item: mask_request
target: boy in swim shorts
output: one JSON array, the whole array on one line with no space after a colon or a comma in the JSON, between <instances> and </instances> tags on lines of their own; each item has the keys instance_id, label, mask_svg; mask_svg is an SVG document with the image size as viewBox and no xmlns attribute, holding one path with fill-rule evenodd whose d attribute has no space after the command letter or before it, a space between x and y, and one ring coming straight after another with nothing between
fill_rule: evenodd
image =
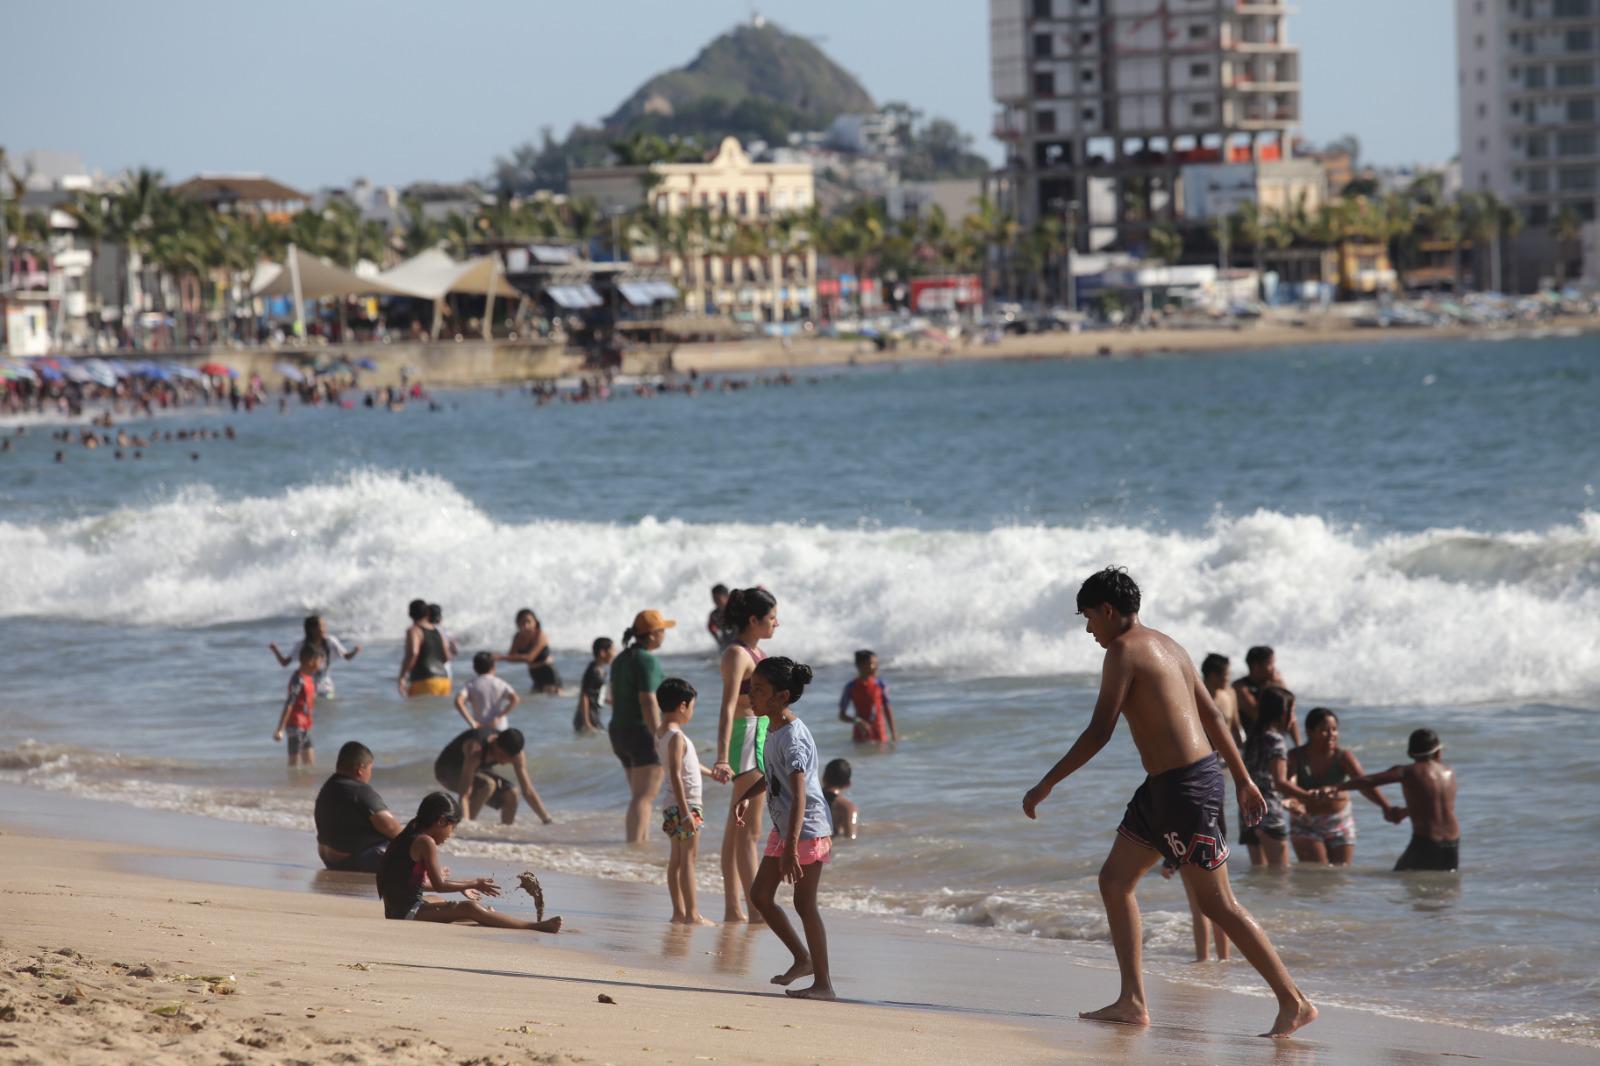
<instances>
[{"instance_id":1,"label":"boy in swim shorts","mask_svg":"<svg viewBox=\"0 0 1600 1066\"><path fill-rule=\"evenodd\" d=\"M313 723L313 713L316 697L316 675L324 661L322 652L311 643L301 645L299 668L289 681L286 697L273 738L275 742L287 740L287 760L290 767L298 765L311 766L315 763L314 748L310 733Z\"/></svg>"},{"instance_id":2,"label":"boy in swim shorts","mask_svg":"<svg viewBox=\"0 0 1600 1066\"><path fill-rule=\"evenodd\" d=\"M1110 566L1087 579L1077 594L1077 607L1091 636L1105 651L1100 692L1089 724L1065 754L1023 798L1023 813L1031 819L1055 786L1086 764L1112 738L1118 718L1124 716L1147 775L1129 803L1099 878L1121 978L1120 996L1108 1007L1080 1015L1088 1019L1144 1026L1149 1024L1142 973L1141 926L1135 888L1144 875L1163 858L1177 866L1200 909L1244 954L1267 981L1278 1001L1278 1013L1266 1036L1284 1037L1316 1019L1316 1009L1296 986L1262 929L1233 896L1226 872L1227 848L1219 827L1224 796L1223 761L1232 774L1246 824L1259 820L1266 803L1248 773L1227 726L1185 651L1169 637L1140 623L1141 590L1125 570Z\"/></svg>"},{"instance_id":3,"label":"boy in swim shorts","mask_svg":"<svg viewBox=\"0 0 1600 1066\"><path fill-rule=\"evenodd\" d=\"M1460 828L1454 810L1457 783L1454 770L1442 762L1442 741L1432 729L1417 729L1410 735L1407 752L1412 761L1375 774L1349 779L1332 787L1329 791L1362 790L1395 783L1402 785L1406 806L1385 810L1387 819L1395 825L1409 816L1413 826L1413 837L1393 868L1397 872L1422 870L1453 872L1459 869Z\"/></svg>"},{"instance_id":4,"label":"boy in swim shorts","mask_svg":"<svg viewBox=\"0 0 1600 1066\"><path fill-rule=\"evenodd\" d=\"M662 830L672 843L667 870L667 881L673 909L671 922L676 924L707 925L717 924L699 914L696 898L696 865L699 835L703 822L703 778L712 776L701 765L696 749L683 730L694 716L697 692L688 681L675 677L664 679L655 692L662 723L657 735L657 753L663 766L671 800L663 812Z\"/></svg>"}]
</instances>

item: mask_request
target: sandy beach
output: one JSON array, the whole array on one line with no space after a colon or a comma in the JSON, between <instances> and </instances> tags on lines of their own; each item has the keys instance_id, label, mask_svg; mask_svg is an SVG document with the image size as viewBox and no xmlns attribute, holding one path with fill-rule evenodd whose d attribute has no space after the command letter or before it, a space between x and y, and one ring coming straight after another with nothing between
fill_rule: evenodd
<instances>
[{"instance_id":1,"label":"sandy beach","mask_svg":"<svg viewBox=\"0 0 1600 1066\"><path fill-rule=\"evenodd\" d=\"M762 929L673 930L657 920L659 888L557 876L546 879L553 908L568 917L561 937L413 924L384 925L363 877L316 871L296 834L7 788L0 788L0 816L7 859L3 882L16 914L0 945L0 1063L302 1063L825 1062L1224 1062L1409 1063L1464 1056L1498 1062L1579 1063L1592 1061L1591 1049L1323 1006L1323 1017L1298 1040L1271 1043L1253 1035L1270 1016L1270 999L1155 980L1151 987L1154 1027L1142 1031L1076 1021L1075 1011L1110 998L1109 950L1077 961L1053 950L1006 950L930 936L913 927L832 913L829 918L842 1004L797 1003L767 990L765 979L779 960L774 939ZM531 910L524 899L510 898L501 906ZM189 846L153 847L163 837Z\"/></svg>"}]
</instances>

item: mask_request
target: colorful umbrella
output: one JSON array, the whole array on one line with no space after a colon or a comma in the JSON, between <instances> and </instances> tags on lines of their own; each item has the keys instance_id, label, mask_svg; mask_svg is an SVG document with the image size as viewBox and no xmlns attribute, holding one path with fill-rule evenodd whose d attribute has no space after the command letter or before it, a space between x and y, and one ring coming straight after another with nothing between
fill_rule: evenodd
<instances>
[{"instance_id":1,"label":"colorful umbrella","mask_svg":"<svg viewBox=\"0 0 1600 1066\"><path fill-rule=\"evenodd\" d=\"M305 376L300 369L290 363L281 361L275 364L275 369L284 377L293 382L299 383L305 381Z\"/></svg>"},{"instance_id":2,"label":"colorful umbrella","mask_svg":"<svg viewBox=\"0 0 1600 1066\"><path fill-rule=\"evenodd\" d=\"M238 372L232 368L215 362L211 362L201 365L198 369L201 374L212 377L238 377Z\"/></svg>"},{"instance_id":3,"label":"colorful umbrella","mask_svg":"<svg viewBox=\"0 0 1600 1066\"><path fill-rule=\"evenodd\" d=\"M378 369L376 362L369 358L362 358L354 361L354 365L362 370L375 371Z\"/></svg>"}]
</instances>

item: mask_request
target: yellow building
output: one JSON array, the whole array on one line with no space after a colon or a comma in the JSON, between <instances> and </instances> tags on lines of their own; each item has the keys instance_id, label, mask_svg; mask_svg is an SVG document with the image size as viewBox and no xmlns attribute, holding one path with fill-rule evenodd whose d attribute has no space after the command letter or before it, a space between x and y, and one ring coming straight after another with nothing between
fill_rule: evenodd
<instances>
[{"instance_id":1,"label":"yellow building","mask_svg":"<svg viewBox=\"0 0 1600 1066\"><path fill-rule=\"evenodd\" d=\"M814 204L814 178L810 164L754 163L736 138L728 137L709 161L579 169L569 172L569 196L594 201L608 214L619 214L647 204L669 221L665 228L669 236L656 247L634 247L635 259L666 263L686 298L686 309L777 322L809 314L816 302L816 253L807 236L785 218L806 211Z\"/></svg>"}]
</instances>

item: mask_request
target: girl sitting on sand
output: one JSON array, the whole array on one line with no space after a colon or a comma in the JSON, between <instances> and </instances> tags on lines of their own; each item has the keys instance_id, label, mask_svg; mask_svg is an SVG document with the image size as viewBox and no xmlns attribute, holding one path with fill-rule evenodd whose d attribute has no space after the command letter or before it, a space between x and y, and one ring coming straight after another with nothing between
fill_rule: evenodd
<instances>
[{"instance_id":1,"label":"girl sitting on sand","mask_svg":"<svg viewBox=\"0 0 1600 1066\"><path fill-rule=\"evenodd\" d=\"M808 728L788 708L800 698L813 676L810 667L779 656L760 661L751 677L749 697L754 710L768 721L763 778L752 783L735 806L735 820L743 826L752 798L765 791L773 824L751 892L751 902L794 957L790 969L772 978L773 984L786 985L803 976L815 976L809 988L787 990L788 995L799 998L833 999L825 931L817 905L821 874L831 852L832 821L819 779L820 761L816 744ZM794 885L794 903L803 925L805 937L803 943L775 898L780 880Z\"/></svg>"},{"instance_id":2,"label":"girl sitting on sand","mask_svg":"<svg viewBox=\"0 0 1600 1066\"><path fill-rule=\"evenodd\" d=\"M441 922L474 922L484 926L555 933L563 926L560 916L535 922L528 922L497 913L479 902L481 895L498 896L501 891L491 877L459 882L448 880L439 862L438 846L451 837L462 814L454 798L445 792L431 792L422 799L416 816L388 846L376 876L387 919ZM468 898L459 902L448 902L423 896L424 879L435 892L462 893Z\"/></svg>"}]
</instances>

